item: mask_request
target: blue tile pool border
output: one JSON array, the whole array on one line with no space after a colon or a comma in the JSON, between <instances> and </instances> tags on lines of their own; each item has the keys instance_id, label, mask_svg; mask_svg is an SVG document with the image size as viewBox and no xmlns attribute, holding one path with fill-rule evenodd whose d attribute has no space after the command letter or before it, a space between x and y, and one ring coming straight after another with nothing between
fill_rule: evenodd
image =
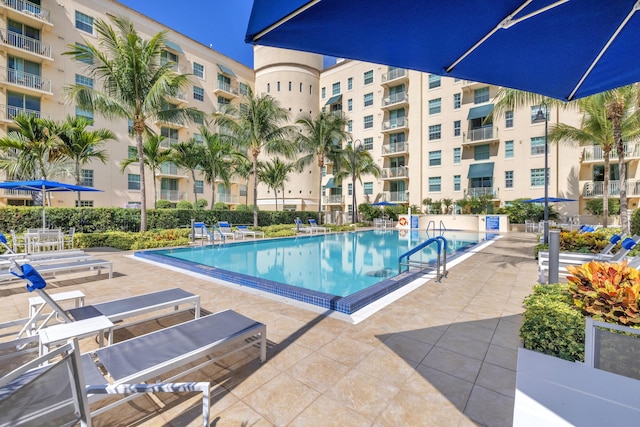
<instances>
[{"instance_id":1,"label":"blue tile pool border","mask_svg":"<svg viewBox=\"0 0 640 427\"><path fill-rule=\"evenodd\" d=\"M160 254L159 251L134 251L134 256L203 275L213 278L256 289L280 296L307 303L327 309L350 315L377 300L401 288L421 276L427 274L430 270L410 270L383 280L373 285L347 296L343 297L298 287L278 282L260 278L215 267L208 266L190 261L183 260ZM478 244L474 243L451 255L447 257L449 261Z\"/></svg>"}]
</instances>

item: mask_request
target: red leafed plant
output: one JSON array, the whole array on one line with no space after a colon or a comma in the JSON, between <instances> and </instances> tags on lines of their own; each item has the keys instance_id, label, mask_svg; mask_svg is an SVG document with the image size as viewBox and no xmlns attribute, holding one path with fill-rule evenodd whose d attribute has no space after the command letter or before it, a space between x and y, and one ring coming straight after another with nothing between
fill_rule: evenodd
<instances>
[{"instance_id":1,"label":"red leafed plant","mask_svg":"<svg viewBox=\"0 0 640 427\"><path fill-rule=\"evenodd\" d=\"M571 274L568 278L569 289L572 294L574 303L584 314L592 317L597 320L631 326L640 325L640 271L628 266L627 260L620 263L603 263L594 261L580 266L568 266L567 269Z\"/></svg>"}]
</instances>

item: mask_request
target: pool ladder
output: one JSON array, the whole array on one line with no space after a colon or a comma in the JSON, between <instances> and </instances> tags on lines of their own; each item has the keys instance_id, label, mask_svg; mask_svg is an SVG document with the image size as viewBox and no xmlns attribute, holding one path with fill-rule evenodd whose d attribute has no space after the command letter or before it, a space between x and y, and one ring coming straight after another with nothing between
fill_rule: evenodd
<instances>
[{"instance_id":1,"label":"pool ladder","mask_svg":"<svg viewBox=\"0 0 640 427\"><path fill-rule=\"evenodd\" d=\"M408 270L412 267L416 267L420 269L425 269L430 267L430 263L419 261L411 261L410 256L430 245L436 244L437 250L436 279L436 282L440 283L442 277L446 277L448 273L446 268L447 246L447 240L442 236L437 236L427 240L399 256L398 261L398 274Z\"/></svg>"},{"instance_id":2,"label":"pool ladder","mask_svg":"<svg viewBox=\"0 0 640 427\"><path fill-rule=\"evenodd\" d=\"M428 233L431 228L433 227L434 235L436 231L435 225L436 225L434 220L430 220L427 225L426 232ZM441 233L445 231L446 231L446 227L443 221L441 220L440 219L439 229Z\"/></svg>"}]
</instances>

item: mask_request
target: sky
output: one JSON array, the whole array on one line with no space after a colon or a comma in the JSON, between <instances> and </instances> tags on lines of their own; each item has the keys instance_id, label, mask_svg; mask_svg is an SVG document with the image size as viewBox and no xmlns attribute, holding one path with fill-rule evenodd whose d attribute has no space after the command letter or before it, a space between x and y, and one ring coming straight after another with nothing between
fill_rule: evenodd
<instances>
[{"instance_id":1,"label":"sky","mask_svg":"<svg viewBox=\"0 0 640 427\"><path fill-rule=\"evenodd\" d=\"M243 42L253 2L252 0L151 0L118 0L123 4L207 46L211 45L217 51L253 69L253 55L252 46Z\"/></svg>"}]
</instances>

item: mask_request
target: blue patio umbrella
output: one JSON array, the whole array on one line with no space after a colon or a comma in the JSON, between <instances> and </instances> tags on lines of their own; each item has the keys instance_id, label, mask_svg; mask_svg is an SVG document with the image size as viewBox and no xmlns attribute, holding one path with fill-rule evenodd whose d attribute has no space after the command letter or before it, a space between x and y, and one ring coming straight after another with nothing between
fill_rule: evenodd
<instances>
[{"instance_id":1,"label":"blue patio umbrella","mask_svg":"<svg viewBox=\"0 0 640 427\"><path fill-rule=\"evenodd\" d=\"M398 204L386 201L380 201L370 204L373 206L398 206Z\"/></svg>"},{"instance_id":2,"label":"blue patio umbrella","mask_svg":"<svg viewBox=\"0 0 640 427\"><path fill-rule=\"evenodd\" d=\"M547 200L549 203L560 202L573 202L578 200L566 198L550 197L548 197ZM542 203L546 202L544 197L540 197L540 198L531 199L527 200L524 200L523 203Z\"/></svg>"},{"instance_id":3,"label":"blue patio umbrella","mask_svg":"<svg viewBox=\"0 0 640 427\"><path fill-rule=\"evenodd\" d=\"M311 0L255 0L245 40L249 43L299 50L371 62L524 90L564 100L570 100L640 81L640 64L630 57L631 52L640 52L640 13L636 8L636 0L617 0L604 3L600 0L492 0L443 1L439 0Z\"/></svg>"},{"instance_id":4,"label":"blue patio umbrella","mask_svg":"<svg viewBox=\"0 0 640 427\"><path fill-rule=\"evenodd\" d=\"M0 189L10 189L36 192L40 192L42 196L42 228L46 227L45 207L46 193L49 192L58 192L62 191L67 192L76 192L80 191L85 192L96 192L103 191L92 187L88 187L41 179L40 180L22 181L14 181L0 182Z\"/></svg>"}]
</instances>

